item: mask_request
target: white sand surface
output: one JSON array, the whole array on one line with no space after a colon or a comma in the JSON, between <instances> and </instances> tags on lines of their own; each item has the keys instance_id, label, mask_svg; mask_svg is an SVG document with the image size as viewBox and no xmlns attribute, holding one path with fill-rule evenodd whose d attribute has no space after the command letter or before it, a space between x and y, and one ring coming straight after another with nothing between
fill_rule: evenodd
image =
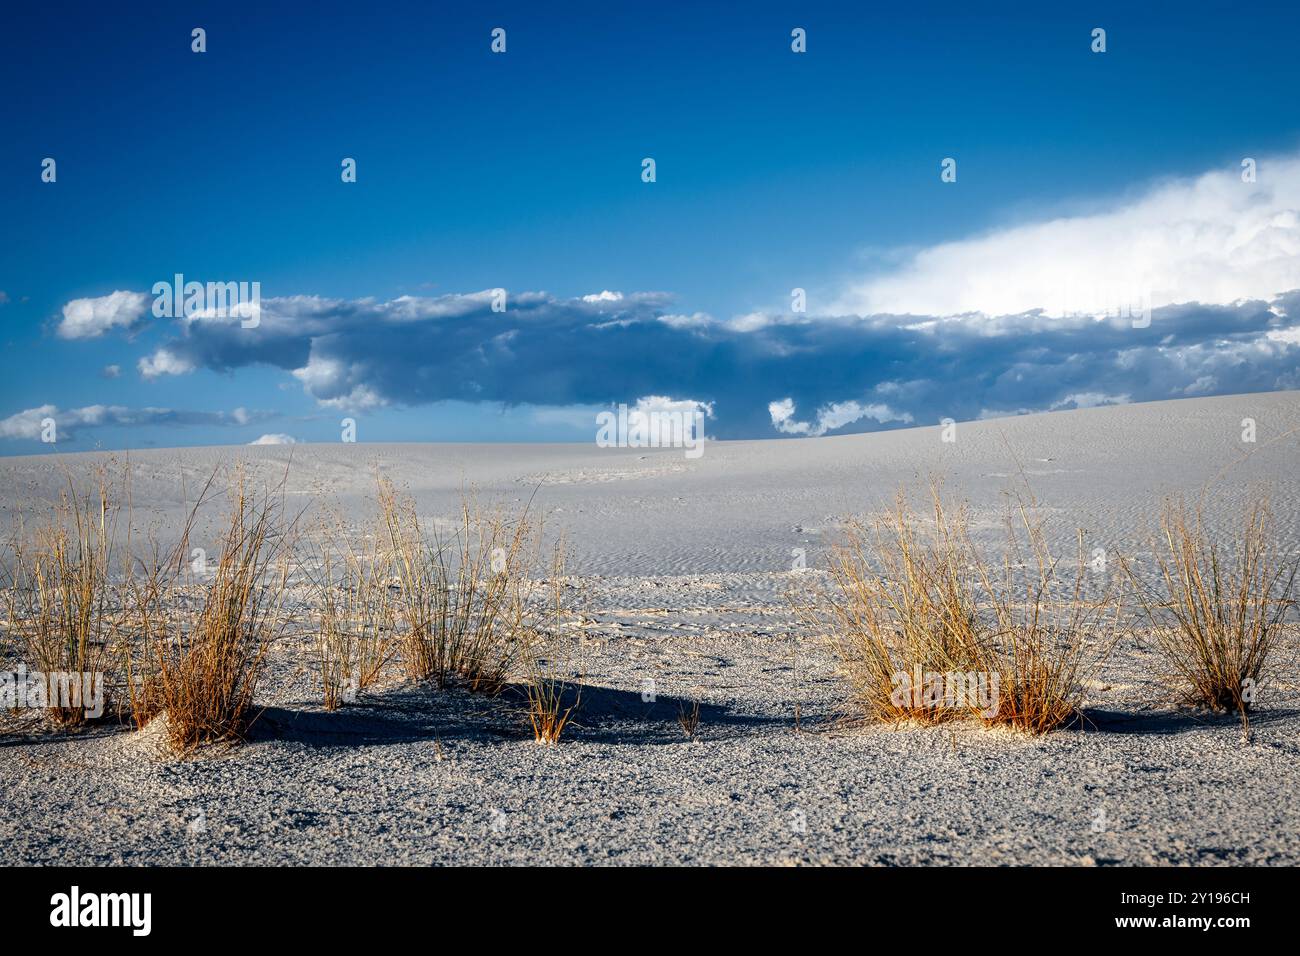
<instances>
[{"instance_id":1,"label":"white sand surface","mask_svg":"<svg viewBox=\"0 0 1300 956\"><path fill-rule=\"evenodd\" d=\"M993 541L1011 489L1027 480L1061 543L1081 528L1110 553L1147 551L1164 494L1204 501L1211 536L1230 542L1250 489L1266 488L1287 550L1300 550L1300 392L1282 392L1063 412L956 425L956 442L944 443L938 426L837 438L711 443L697 460L677 450L600 449L592 445L310 445L139 451L110 457L129 462L134 519L166 541L211 469L242 458L257 482L283 476L290 509L336 505L359 529L373 516L376 468L414 496L425 517L451 517L466 486L487 502L527 503L568 540L570 568L591 593L581 662L584 702L578 723L555 749L536 747L510 695L494 700L397 682L335 713L323 713L296 648L275 649L252 741L178 762L159 753L156 732L100 728L67 736L26 725L0 735L0 850L8 863L1022 863L1099 864L1300 863L1300 713L1294 640L1284 651L1284 680L1263 698L1249 743L1232 719L1179 710L1151 677L1152 652L1137 634L1119 647L1088 692L1089 726L1034 739L976 729L844 728L835 723L845 691L828 654L791 613L787 594L818 575L826 546L846 519L887 505L901 485L920 498L931 475L972 506L976 525ZM58 493L65 469L79 476L106 454L0 458L0 504L9 512L37 512ZM678 703L702 701L699 739L686 741L677 724ZM803 549L810 572L791 574L794 549ZM1242 442L1243 419L1253 419L1258 440ZM196 532L195 544L214 532L216 514ZM655 681L656 700L642 700L646 679Z\"/></svg>"}]
</instances>

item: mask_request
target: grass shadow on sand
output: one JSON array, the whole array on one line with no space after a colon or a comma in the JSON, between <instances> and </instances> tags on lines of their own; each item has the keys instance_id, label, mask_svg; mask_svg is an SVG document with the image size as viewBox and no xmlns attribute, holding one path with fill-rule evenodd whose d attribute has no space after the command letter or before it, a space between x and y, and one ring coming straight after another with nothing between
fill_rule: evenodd
<instances>
[{"instance_id":1,"label":"grass shadow on sand","mask_svg":"<svg viewBox=\"0 0 1300 956\"><path fill-rule=\"evenodd\" d=\"M1085 730L1125 736L1168 736L1212 728L1240 728L1240 718L1235 714L1222 714L1187 709L1169 710L1155 710L1136 712L1090 708L1085 711ZM1300 709L1289 707L1251 711L1251 729L1262 730L1273 724L1290 720L1300 714Z\"/></svg>"},{"instance_id":2,"label":"grass shadow on sand","mask_svg":"<svg viewBox=\"0 0 1300 956\"><path fill-rule=\"evenodd\" d=\"M0 729L0 751L9 748L31 748L61 744L75 741L105 739L117 736L128 730L127 726L117 721L101 720L70 731L66 730L49 728L33 723L29 726Z\"/></svg>"},{"instance_id":3,"label":"grass shadow on sand","mask_svg":"<svg viewBox=\"0 0 1300 956\"><path fill-rule=\"evenodd\" d=\"M604 686L585 684L566 689L566 706L581 691L581 706L575 713L571 739L600 744L660 745L683 743L687 739L678 720L680 712L692 709L695 698L658 694L652 702L645 700L640 692ZM792 716L776 716L743 712L722 704L712 704L700 699L697 739L701 741L735 740L774 730L793 729Z\"/></svg>"},{"instance_id":4,"label":"grass shadow on sand","mask_svg":"<svg viewBox=\"0 0 1300 956\"><path fill-rule=\"evenodd\" d=\"M409 685L368 696L330 713L317 707L269 706L261 710L248 735L249 744L285 742L323 749L382 746L407 743L464 741L483 744L531 741L522 685L511 685L496 699L458 689L437 690L425 685ZM653 746L687 743L677 715L693 706L692 698L664 695L647 702L638 692L588 684L572 684L565 689L565 707L581 695L581 706L559 746L574 742L608 745ZM1238 724L1236 716L1182 709L1129 711L1089 708L1084 715L1083 732L1123 736L1163 737L1209 729L1231 729ZM791 715L758 714L700 701L699 742L735 741L794 730ZM27 727L0 734L0 750L16 747L27 748L112 737L131 732L125 726L105 721L70 734ZM1252 715L1252 729L1262 731L1300 716L1300 707L1261 709ZM823 722L805 717L805 730L814 731Z\"/></svg>"},{"instance_id":5,"label":"grass shadow on sand","mask_svg":"<svg viewBox=\"0 0 1300 956\"><path fill-rule=\"evenodd\" d=\"M318 708L264 707L250 731L249 742L293 742L316 748L339 748L453 740L488 742L524 736L525 728L512 708L501 701L455 689L439 691L418 684L364 697L333 712Z\"/></svg>"},{"instance_id":6,"label":"grass shadow on sand","mask_svg":"<svg viewBox=\"0 0 1300 956\"><path fill-rule=\"evenodd\" d=\"M497 699L454 688L439 690L417 684L372 695L329 713L317 708L266 707L251 728L249 742L287 741L320 748L381 745L434 740L492 742L531 740L523 685L508 685ZM580 698L580 705L559 746L572 742L633 745L660 745L686 742L677 718L680 710L692 707L692 699L660 695L649 703L636 692L586 684L571 684L564 689L565 708ZM698 740L737 739L792 725L792 719L744 713L701 701Z\"/></svg>"}]
</instances>

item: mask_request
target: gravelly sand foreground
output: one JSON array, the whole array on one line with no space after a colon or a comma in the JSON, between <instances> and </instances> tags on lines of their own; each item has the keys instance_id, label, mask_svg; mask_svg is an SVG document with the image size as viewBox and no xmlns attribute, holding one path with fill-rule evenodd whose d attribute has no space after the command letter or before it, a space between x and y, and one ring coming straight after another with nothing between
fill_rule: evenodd
<instances>
[{"instance_id":1,"label":"gravelly sand foreground","mask_svg":"<svg viewBox=\"0 0 1300 956\"><path fill-rule=\"evenodd\" d=\"M20 728L0 736L0 855L5 863L799 863L1300 864L1300 714L1294 641L1287 651L1288 682L1270 691L1247 744L1233 721L1175 710L1150 679L1150 659L1138 642L1126 642L1089 689L1091 727L1034 740L971 729L843 729L833 722L843 692L829 659L792 618L785 594L807 579L788 573L792 549L803 548L815 579L823 542L845 517L875 509L903 483L920 492L928 474L943 473L948 490L970 499L981 525L995 529L1006 490L1022 468L1062 537L1082 525L1103 544L1141 554L1162 494L1204 489L1215 536L1228 539L1248 483L1267 483L1285 542L1300 548L1299 392L1109 408L959 425L956 444L941 444L937 428L830 439L712 444L698 461L668 451L602 450L589 446L297 446L288 480L292 498L328 495L360 520L371 512L376 465L413 493L429 516L450 514L464 482L488 498L525 501L539 483L536 505L569 536L572 565L591 589L590 617L583 629L584 706L580 721L557 749L535 747L510 697L494 701L398 683L335 714L322 714L295 647L277 648L262 700L266 707L251 743L178 763L160 755L158 733L99 730L67 738ZM280 472L289 448L135 452L131 457L135 509L156 508L163 535L182 511L181 469L192 483L216 462L242 455L260 475ZM0 460L0 505L25 508L53 494L60 480L53 457ZM679 699L703 701L700 739L688 743L676 723ZM1257 422L1257 443L1240 442L1243 418ZM654 679L658 699L642 700L646 679ZM61 456L75 470L84 456Z\"/></svg>"}]
</instances>

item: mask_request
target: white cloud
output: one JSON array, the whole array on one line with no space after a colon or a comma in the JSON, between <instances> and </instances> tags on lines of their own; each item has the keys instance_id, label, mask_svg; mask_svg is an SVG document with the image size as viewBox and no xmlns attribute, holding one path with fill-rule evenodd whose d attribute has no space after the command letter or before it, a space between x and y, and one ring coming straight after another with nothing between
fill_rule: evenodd
<instances>
[{"instance_id":1,"label":"white cloud","mask_svg":"<svg viewBox=\"0 0 1300 956\"><path fill-rule=\"evenodd\" d=\"M138 361L138 368L141 374L147 379L152 379L164 375L179 375L189 373L195 369L194 364L188 360L178 356L165 348L160 348L151 356L142 357Z\"/></svg>"},{"instance_id":2,"label":"white cloud","mask_svg":"<svg viewBox=\"0 0 1300 956\"><path fill-rule=\"evenodd\" d=\"M754 332L773 324L779 320L774 315L758 311L734 317L726 322L727 327L736 332Z\"/></svg>"},{"instance_id":3,"label":"white cloud","mask_svg":"<svg viewBox=\"0 0 1300 956\"><path fill-rule=\"evenodd\" d=\"M699 401L691 399L674 399L668 396L648 395L637 399L631 411L645 412L658 411L681 411L686 412L701 411L708 417L713 415L713 403Z\"/></svg>"},{"instance_id":4,"label":"white cloud","mask_svg":"<svg viewBox=\"0 0 1300 956\"><path fill-rule=\"evenodd\" d=\"M221 325L238 325L243 329L245 322L251 320L249 327L255 327L261 320L261 301L240 301L227 304L214 305L210 307L197 308L189 312L184 312L177 318L180 323L211 323Z\"/></svg>"},{"instance_id":5,"label":"white cloud","mask_svg":"<svg viewBox=\"0 0 1300 956\"><path fill-rule=\"evenodd\" d=\"M778 431L788 434L818 436L869 417L882 424L894 421L909 423L913 421L912 415L905 412L900 413L881 403L864 404L854 401L833 402L819 408L815 423L794 420L795 404L790 397L769 403L768 409L772 424Z\"/></svg>"},{"instance_id":6,"label":"white cloud","mask_svg":"<svg viewBox=\"0 0 1300 956\"><path fill-rule=\"evenodd\" d=\"M696 329L705 328L713 324L714 320L709 314L702 312L696 312L690 315L680 314L666 314L658 317L658 321L675 329Z\"/></svg>"},{"instance_id":7,"label":"white cloud","mask_svg":"<svg viewBox=\"0 0 1300 956\"><path fill-rule=\"evenodd\" d=\"M666 396L650 395L639 398L628 410L629 428L637 428L641 430L652 447L673 445L674 434L681 435L681 429L674 426L683 424L689 428L694 421L702 424L704 418L713 417L714 404L690 399L674 399ZM698 435L702 437L702 428Z\"/></svg>"},{"instance_id":8,"label":"white cloud","mask_svg":"<svg viewBox=\"0 0 1300 956\"><path fill-rule=\"evenodd\" d=\"M388 403L369 385L357 384L346 392L342 392L352 370L340 360L312 355L306 366L294 370L290 373L305 385L306 389L317 396L317 401L321 406L346 410L372 410ZM329 398L319 397L322 395L333 395Z\"/></svg>"},{"instance_id":9,"label":"white cloud","mask_svg":"<svg viewBox=\"0 0 1300 956\"><path fill-rule=\"evenodd\" d=\"M40 438L43 420L54 416L58 411L56 406L48 404L19 412L0 421L0 438L12 439L17 438Z\"/></svg>"},{"instance_id":10,"label":"white cloud","mask_svg":"<svg viewBox=\"0 0 1300 956\"><path fill-rule=\"evenodd\" d=\"M121 369L119 365L115 364L111 364L103 367L101 371L101 376L108 379L115 379L120 377Z\"/></svg>"},{"instance_id":11,"label":"white cloud","mask_svg":"<svg viewBox=\"0 0 1300 956\"><path fill-rule=\"evenodd\" d=\"M262 434L260 437L248 443L250 445L287 445L296 443L296 439L289 435L281 433Z\"/></svg>"},{"instance_id":12,"label":"white cloud","mask_svg":"<svg viewBox=\"0 0 1300 956\"><path fill-rule=\"evenodd\" d=\"M839 300L840 310L863 315L884 313L947 316L980 313L987 316L1010 315L1040 309L1050 316L1111 314L1144 301L1147 308L1177 303L1226 304L1245 299L1267 299L1300 286L1300 157L1260 160L1257 183L1243 183L1236 167L1156 185L1131 201L1117 202L1104 211L1024 224L973 238L936 245L915 254L901 269L857 283Z\"/></svg>"},{"instance_id":13,"label":"white cloud","mask_svg":"<svg viewBox=\"0 0 1300 956\"><path fill-rule=\"evenodd\" d=\"M1097 392L1080 392L1070 394L1050 405L1051 410L1092 408L1108 405L1119 405L1131 403L1131 397L1127 394L1114 395Z\"/></svg>"},{"instance_id":14,"label":"white cloud","mask_svg":"<svg viewBox=\"0 0 1300 956\"><path fill-rule=\"evenodd\" d=\"M1188 395L1208 394L1218 387L1218 381L1216 377L1212 375L1203 375L1198 378L1192 383L1181 390L1181 394Z\"/></svg>"},{"instance_id":15,"label":"white cloud","mask_svg":"<svg viewBox=\"0 0 1300 956\"><path fill-rule=\"evenodd\" d=\"M0 421L0 439L41 439L45 421L51 418L56 426L56 437L59 442L68 439L80 428L173 425L177 426L198 425L240 425L270 417L267 413L239 409L236 413L176 410L156 407L134 408L112 405L93 405L63 410L51 403L18 412Z\"/></svg>"},{"instance_id":16,"label":"white cloud","mask_svg":"<svg viewBox=\"0 0 1300 956\"><path fill-rule=\"evenodd\" d=\"M149 296L143 293L119 290L102 297L74 299L64 305L62 311L63 317L57 328L57 334L64 339L95 338L115 328L129 330L137 325L146 315L149 305Z\"/></svg>"},{"instance_id":17,"label":"white cloud","mask_svg":"<svg viewBox=\"0 0 1300 956\"><path fill-rule=\"evenodd\" d=\"M621 301L624 297L621 292L605 290L599 293L586 295L582 296L582 300L589 303L612 302L616 302Z\"/></svg>"},{"instance_id":18,"label":"white cloud","mask_svg":"<svg viewBox=\"0 0 1300 956\"><path fill-rule=\"evenodd\" d=\"M1013 409L982 408L976 416L976 420L980 421L1032 414L1039 410L1023 407Z\"/></svg>"}]
</instances>

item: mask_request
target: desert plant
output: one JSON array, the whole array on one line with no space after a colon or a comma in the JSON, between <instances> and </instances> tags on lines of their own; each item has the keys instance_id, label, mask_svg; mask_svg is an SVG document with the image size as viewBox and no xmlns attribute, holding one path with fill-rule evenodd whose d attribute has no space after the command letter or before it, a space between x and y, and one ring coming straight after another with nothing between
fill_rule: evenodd
<instances>
[{"instance_id":1,"label":"desert plant","mask_svg":"<svg viewBox=\"0 0 1300 956\"><path fill-rule=\"evenodd\" d=\"M1080 718L1084 681L1113 647L1116 638L1119 608L1106 575L1099 576L1088 560L1084 534L1076 534L1076 559L1068 565L1052 553L1037 507L1018 497L1006 519L1004 552L997 565L976 554L973 560L983 593L986 623L976 660L978 673L996 675L997 698L992 707L976 712L984 724L1008 726L1033 735L1047 732Z\"/></svg>"},{"instance_id":2,"label":"desert plant","mask_svg":"<svg viewBox=\"0 0 1300 956\"><path fill-rule=\"evenodd\" d=\"M452 531L434 525L427 536L412 500L399 494L389 480L379 479L379 497L383 531L391 545L398 584L397 611L402 627L403 662L410 678L435 680L441 687L457 680L472 690L495 694L503 688L521 652L523 609L518 590L522 585L532 533L526 510L511 522L501 510L483 512L469 495L463 496L459 516Z\"/></svg>"},{"instance_id":3,"label":"desert plant","mask_svg":"<svg viewBox=\"0 0 1300 956\"><path fill-rule=\"evenodd\" d=\"M391 558L374 537L361 552L344 544L344 557L340 567L334 556L336 544L330 537L324 537L317 555L319 609L318 628L314 645L321 681L323 706L331 711L376 683L395 651L393 634L394 610L389 588Z\"/></svg>"},{"instance_id":4,"label":"desert plant","mask_svg":"<svg viewBox=\"0 0 1300 956\"><path fill-rule=\"evenodd\" d=\"M92 490L78 492L71 477L45 522L38 526L32 540L28 542L22 522L16 522L10 548L11 560L6 562L4 594L10 629L33 669L45 678L46 712L55 723L69 728L86 722L88 711L102 708L111 677L107 674L112 660L114 639L121 610L111 578L115 555L115 538L120 505L113 500L112 485L106 469L100 469ZM97 687L98 702L82 699Z\"/></svg>"},{"instance_id":5,"label":"desert plant","mask_svg":"<svg viewBox=\"0 0 1300 956\"><path fill-rule=\"evenodd\" d=\"M689 708L684 701L679 702L678 722L688 740L694 740L698 732L700 721L700 705L698 700L693 700Z\"/></svg>"},{"instance_id":6,"label":"desert plant","mask_svg":"<svg viewBox=\"0 0 1300 956\"><path fill-rule=\"evenodd\" d=\"M521 656L524 667L524 691L528 706L528 715L536 743L546 745L557 744L573 714L581 706L581 687L571 695L565 675L571 665L564 628L573 614L570 600L566 599L566 579L564 575L564 544L562 539L554 544L549 576L544 583L542 603L536 608L521 600L513 605L511 611L520 617L520 630L524 637Z\"/></svg>"},{"instance_id":7,"label":"desert plant","mask_svg":"<svg viewBox=\"0 0 1300 956\"><path fill-rule=\"evenodd\" d=\"M936 492L930 531L924 531L925 519L916 513L900 492L892 508L869 521L852 520L829 554L830 587L821 590L812 605L800 608L829 630L830 642L852 690L854 709L871 720L936 723L962 716L958 710L899 691L899 674L966 671L976 656L975 578L967 568L960 529L965 523L964 511L954 516Z\"/></svg>"},{"instance_id":8,"label":"desert plant","mask_svg":"<svg viewBox=\"0 0 1300 956\"><path fill-rule=\"evenodd\" d=\"M202 743L243 738L253 718L253 702L266 651L284 627L283 602L288 576L288 542L294 523L284 524L282 510L268 490L260 498L248 492L242 474L237 476L230 491L230 514L214 566L203 575L196 602L168 604L166 599L178 597L173 579L150 572L135 587L137 661L133 669L133 717L140 726L162 711L166 713L168 741L178 753L187 753ZM178 568L188 547L188 525L170 567Z\"/></svg>"},{"instance_id":9,"label":"desert plant","mask_svg":"<svg viewBox=\"0 0 1300 956\"><path fill-rule=\"evenodd\" d=\"M347 607L349 597L346 584L334 582L334 561L327 545L322 554L321 563L322 582L319 587L319 621L315 644L322 691L322 703L326 710L335 710L350 696L348 683L353 677L353 642L348 620Z\"/></svg>"},{"instance_id":10,"label":"desert plant","mask_svg":"<svg viewBox=\"0 0 1300 956\"><path fill-rule=\"evenodd\" d=\"M801 607L828 636L852 692L852 710L869 720L931 724L974 716L987 725L1006 725L1030 733L1041 733L1063 725L1078 713L1084 669L1106 651L1108 597L1086 594L1082 541L1074 577L1065 574L1049 551L1032 503L1020 502L1006 521L1007 545L1002 558L993 562L972 538L967 508L946 503L937 482L930 488L931 508L924 517L913 510L901 492L892 508L869 522L853 521L829 555L830 585Z\"/></svg>"},{"instance_id":11,"label":"desert plant","mask_svg":"<svg viewBox=\"0 0 1300 956\"><path fill-rule=\"evenodd\" d=\"M1201 508L1190 509L1183 499L1167 499L1162 512L1159 538L1155 550L1156 581L1145 580L1129 558L1122 561L1142 616L1149 622L1154 643L1163 663L1162 678L1189 704L1238 713L1245 730L1249 731L1249 713L1260 686L1272 677L1272 660L1292 608L1298 561L1286 561L1274 537L1269 506L1261 497L1252 497L1245 506L1236 543L1229 555L1206 534Z\"/></svg>"}]
</instances>

